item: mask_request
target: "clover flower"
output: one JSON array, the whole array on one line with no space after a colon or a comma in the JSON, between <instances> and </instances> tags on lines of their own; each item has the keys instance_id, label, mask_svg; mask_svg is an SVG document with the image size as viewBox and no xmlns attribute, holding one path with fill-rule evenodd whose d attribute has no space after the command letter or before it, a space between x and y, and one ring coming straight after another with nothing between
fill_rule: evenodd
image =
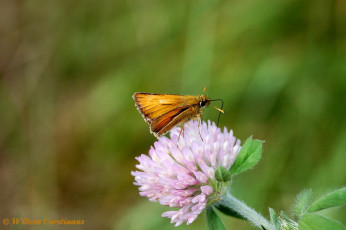
<instances>
[{"instance_id":1,"label":"clover flower","mask_svg":"<svg viewBox=\"0 0 346 230\"><path fill-rule=\"evenodd\" d=\"M178 140L180 128L173 128L170 133L170 138L163 136L156 141L149 151L149 156L143 154L136 158L140 163L135 167L142 171L135 171L131 173L135 178L134 184L139 186L140 195L148 197L150 201L157 201L163 205L178 208L180 210L163 212L162 216L171 218L171 222L177 226L185 222L189 224L193 222L204 209L208 205L221 199L227 189L227 183L215 180L215 171L220 165L228 170L232 165L238 155L240 148L240 141L235 138L232 131L228 132L226 127L222 133L222 130L208 120L208 124L203 121L198 128L198 121L190 121L184 125L183 135Z\"/></svg>"}]
</instances>

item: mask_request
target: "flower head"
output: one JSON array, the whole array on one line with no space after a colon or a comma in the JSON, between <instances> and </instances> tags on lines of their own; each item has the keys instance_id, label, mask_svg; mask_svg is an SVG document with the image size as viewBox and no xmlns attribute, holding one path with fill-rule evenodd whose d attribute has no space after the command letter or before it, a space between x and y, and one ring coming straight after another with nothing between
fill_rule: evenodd
<instances>
[{"instance_id":1,"label":"flower head","mask_svg":"<svg viewBox=\"0 0 346 230\"><path fill-rule=\"evenodd\" d=\"M208 204L215 202L225 191L225 184L218 182L215 178L215 170L220 166L229 169L235 160L240 150L240 141L235 138L232 131L228 132L225 127L223 131L214 124L209 121L207 125L204 121L198 128L198 121L190 121L184 125L184 133L178 141L180 128L173 128L170 133L170 138L164 137L160 137L154 144L149 151L149 156L143 154L136 158L139 162L137 169L142 170L132 172L136 182L134 184L140 186L140 195L148 197L150 201L157 201L164 205L172 207L180 208L180 210L164 212L161 216L171 218L171 222L177 226L185 222L188 224L192 223Z\"/></svg>"}]
</instances>

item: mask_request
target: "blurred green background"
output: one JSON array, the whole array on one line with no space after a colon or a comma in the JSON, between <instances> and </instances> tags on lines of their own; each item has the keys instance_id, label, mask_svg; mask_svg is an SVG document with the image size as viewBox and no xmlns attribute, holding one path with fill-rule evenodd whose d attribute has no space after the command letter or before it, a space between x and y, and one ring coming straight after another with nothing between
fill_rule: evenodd
<instances>
[{"instance_id":1,"label":"blurred green background","mask_svg":"<svg viewBox=\"0 0 346 230\"><path fill-rule=\"evenodd\" d=\"M132 0L70 1L36 0L24 1L6 0L0 2L0 217L8 217L85 219L86 223L82 226L10 226L4 229L128 229L132 230L171 229L207 229L205 218L202 214L192 225L175 228L169 223L169 219L160 217L161 213L170 209L139 196L137 187L132 184L134 179L130 174L137 163L134 157L146 152L156 139L149 133L147 125L135 108L131 97L134 92L201 94L205 85L210 98L223 98L225 105L220 124L234 130L235 135L243 141L251 135L265 141L263 158L254 169L236 177L232 185L233 194L268 217L268 207L289 212L296 195L304 188L312 188L316 196L342 186L346 183L346 135L345 112L346 72L346 2L341 0L317 0L313 1L287 0L282 1L268 0L192 0L182 1L152 0ZM228 229L254 229L249 223L222 215ZM330 209L325 214L346 224L345 209ZM210 119L216 121L219 112L209 107L205 113L204 120Z\"/></svg>"}]
</instances>

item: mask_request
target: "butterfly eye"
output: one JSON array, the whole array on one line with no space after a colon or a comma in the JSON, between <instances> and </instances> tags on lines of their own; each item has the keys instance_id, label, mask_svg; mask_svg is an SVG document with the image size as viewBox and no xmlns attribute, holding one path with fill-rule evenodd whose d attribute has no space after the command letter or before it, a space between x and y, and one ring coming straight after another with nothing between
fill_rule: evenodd
<instances>
[{"instance_id":1,"label":"butterfly eye","mask_svg":"<svg viewBox=\"0 0 346 230\"><path fill-rule=\"evenodd\" d=\"M206 105L206 101L204 100L203 99L200 103L200 106L203 107Z\"/></svg>"}]
</instances>

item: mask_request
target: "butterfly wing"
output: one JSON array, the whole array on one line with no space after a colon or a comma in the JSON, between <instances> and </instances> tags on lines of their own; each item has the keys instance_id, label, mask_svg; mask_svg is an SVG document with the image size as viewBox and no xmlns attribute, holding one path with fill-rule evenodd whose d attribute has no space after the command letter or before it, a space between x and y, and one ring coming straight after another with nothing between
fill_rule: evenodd
<instances>
[{"instance_id":1,"label":"butterfly wing","mask_svg":"<svg viewBox=\"0 0 346 230\"><path fill-rule=\"evenodd\" d=\"M193 117L198 116L199 112L198 113L199 110L194 107L180 107L165 114L159 117L152 121L150 128L151 132L157 137L161 136L180 123L184 123L187 120Z\"/></svg>"},{"instance_id":2,"label":"butterfly wing","mask_svg":"<svg viewBox=\"0 0 346 230\"><path fill-rule=\"evenodd\" d=\"M190 100L196 97L190 96L177 95L169 94L162 94L140 93L135 93L132 98L135 100L137 108L144 118L149 125L155 119L177 108L189 106L191 104Z\"/></svg>"},{"instance_id":3,"label":"butterfly wing","mask_svg":"<svg viewBox=\"0 0 346 230\"><path fill-rule=\"evenodd\" d=\"M137 108L140 112L144 118L146 122L150 125L151 132L157 137L167 132L173 127L181 122L188 115L193 114L195 110L194 105L199 104L195 96L188 96L169 94L162 94L140 93L136 93L132 96L136 103Z\"/></svg>"}]
</instances>

